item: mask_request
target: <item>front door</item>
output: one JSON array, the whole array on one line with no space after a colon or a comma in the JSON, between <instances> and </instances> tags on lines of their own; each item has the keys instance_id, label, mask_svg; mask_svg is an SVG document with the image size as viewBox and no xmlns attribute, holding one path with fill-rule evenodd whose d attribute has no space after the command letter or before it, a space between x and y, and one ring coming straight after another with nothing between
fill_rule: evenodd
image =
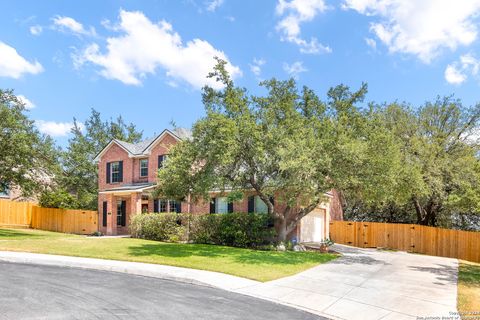
<instances>
[{"instance_id":1,"label":"front door","mask_svg":"<svg viewBox=\"0 0 480 320\"><path fill-rule=\"evenodd\" d=\"M126 226L126 201L124 200L118 200L117 203L117 226Z\"/></svg>"}]
</instances>

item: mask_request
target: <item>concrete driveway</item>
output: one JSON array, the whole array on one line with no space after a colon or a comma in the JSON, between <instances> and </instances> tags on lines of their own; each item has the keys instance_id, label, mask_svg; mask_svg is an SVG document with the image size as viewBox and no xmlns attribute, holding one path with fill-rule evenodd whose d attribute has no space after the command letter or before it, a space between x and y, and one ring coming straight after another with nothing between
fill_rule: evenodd
<instances>
[{"instance_id":1,"label":"concrete driveway","mask_svg":"<svg viewBox=\"0 0 480 320\"><path fill-rule=\"evenodd\" d=\"M343 253L342 257L330 263L324 264L293 276L244 288L236 291L243 293L291 305L334 319L351 319L355 320L368 319L421 319L419 317L449 316L453 318L456 307L458 261L454 259L371 249L364 249L335 245L333 249Z\"/></svg>"}]
</instances>

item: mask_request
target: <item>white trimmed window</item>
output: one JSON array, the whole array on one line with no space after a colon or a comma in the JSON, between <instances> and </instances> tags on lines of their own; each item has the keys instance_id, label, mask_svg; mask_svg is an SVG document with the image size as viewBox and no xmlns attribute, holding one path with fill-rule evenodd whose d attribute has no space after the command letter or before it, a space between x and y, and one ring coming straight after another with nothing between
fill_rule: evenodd
<instances>
[{"instance_id":1,"label":"white trimmed window","mask_svg":"<svg viewBox=\"0 0 480 320\"><path fill-rule=\"evenodd\" d=\"M158 204L159 208L158 209L160 213L169 213L181 212L181 203L177 201L173 200L169 200L162 199L158 200ZM178 207L178 211L177 209Z\"/></svg>"},{"instance_id":2,"label":"white trimmed window","mask_svg":"<svg viewBox=\"0 0 480 320\"><path fill-rule=\"evenodd\" d=\"M141 159L140 162L140 177L147 177L148 175L148 159Z\"/></svg>"},{"instance_id":3,"label":"white trimmed window","mask_svg":"<svg viewBox=\"0 0 480 320\"><path fill-rule=\"evenodd\" d=\"M228 213L228 198L226 197L220 197L216 198L216 208L215 212L218 213Z\"/></svg>"},{"instance_id":4,"label":"white trimmed window","mask_svg":"<svg viewBox=\"0 0 480 320\"><path fill-rule=\"evenodd\" d=\"M115 183L120 182L120 163L118 162L112 162L111 165L111 175L110 179L111 183Z\"/></svg>"},{"instance_id":5,"label":"white trimmed window","mask_svg":"<svg viewBox=\"0 0 480 320\"><path fill-rule=\"evenodd\" d=\"M255 196L255 212L258 213L268 213L268 208L264 201L258 196Z\"/></svg>"},{"instance_id":6,"label":"white trimmed window","mask_svg":"<svg viewBox=\"0 0 480 320\"><path fill-rule=\"evenodd\" d=\"M163 155L159 155L158 158L158 169L159 169L163 168L166 160L167 160L168 156L169 155L165 154Z\"/></svg>"}]
</instances>

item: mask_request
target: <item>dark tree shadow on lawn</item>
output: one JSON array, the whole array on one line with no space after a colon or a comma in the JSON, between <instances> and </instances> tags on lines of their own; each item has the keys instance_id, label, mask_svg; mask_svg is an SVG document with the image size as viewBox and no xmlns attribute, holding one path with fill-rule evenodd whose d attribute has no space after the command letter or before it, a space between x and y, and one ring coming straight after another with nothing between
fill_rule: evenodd
<instances>
[{"instance_id":1,"label":"dark tree shadow on lawn","mask_svg":"<svg viewBox=\"0 0 480 320\"><path fill-rule=\"evenodd\" d=\"M193 256L197 256L210 258L221 257L230 258L235 262L249 264L262 264L285 265L298 265L308 263L323 263L335 259L336 256L331 254L323 254L311 252L282 252L266 251L228 247L214 245L192 244L159 243L157 244L145 244L129 247L129 253L133 256L141 257L144 256L151 256L177 258L184 258Z\"/></svg>"},{"instance_id":2,"label":"dark tree shadow on lawn","mask_svg":"<svg viewBox=\"0 0 480 320\"><path fill-rule=\"evenodd\" d=\"M159 256L175 258L195 256L214 257L231 254L231 249L222 247L207 245L164 243L159 243L157 244L144 244L136 246L130 246L129 251L132 256Z\"/></svg>"},{"instance_id":3,"label":"dark tree shadow on lawn","mask_svg":"<svg viewBox=\"0 0 480 320\"><path fill-rule=\"evenodd\" d=\"M14 238L20 239L33 238L45 238L45 236L40 234L36 234L31 232L18 230L19 229L0 229L0 240L14 240Z\"/></svg>"}]
</instances>

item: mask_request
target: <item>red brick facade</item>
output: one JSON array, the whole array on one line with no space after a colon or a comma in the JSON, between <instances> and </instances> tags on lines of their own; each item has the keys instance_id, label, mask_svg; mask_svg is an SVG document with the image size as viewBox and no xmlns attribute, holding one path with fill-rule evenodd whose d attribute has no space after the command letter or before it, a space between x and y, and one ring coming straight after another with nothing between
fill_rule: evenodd
<instances>
[{"instance_id":1,"label":"red brick facade","mask_svg":"<svg viewBox=\"0 0 480 320\"><path fill-rule=\"evenodd\" d=\"M170 148L180 140L167 130L139 154L134 154L121 143L113 142L103 150L97 158L98 166L99 194L98 201L99 223L99 231L107 235L124 234L129 233L128 226L133 215L142 212L142 208L149 212L154 212L154 200L148 195L157 181L158 163L158 155L168 155ZM181 202L181 212L196 214L205 214L210 212L210 201L201 201L197 203ZM121 182L107 183L107 163L123 161L123 178ZM233 212L248 212L248 196L253 195L253 192L247 192L242 200L233 202ZM140 159L148 159L148 177L140 177ZM121 218L117 224L117 203L122 204L125 211L125 219L124 226ZM300 226L289 236L294 237L300 235ZM282 210L281 205L276 203L275 210ZM218 197L223 195L212 193L211 197ZM106 208L104 212L104 204L106 204ZM104 215L106 219L104 224Z\"/></svg>"},{"instance_id":2,"label":"red brick facade","mask_svg":"<svg viewBox=\"0 0 480 320\"><path fill-rule=\"evenodd\" d=\"M142 194L147 197L147 192L143 191L123 191L118 189L125 186L146 183L156 183L157 179L158 163L158 156L168 154L169 150L179 139L167 131L149 146L147 154L141 155L133 155L126 150L120 143L113 142L102 152L98 158L98 170L99 192L98 202L99 214L99 230L106 234L124 234L128 233L128 225L131 218L134 214L142 212L142 205L148 206L148 211L153 213L154 209L153 199L142 200ZM123 173L121 182L107 182L107 163L122 161ZM125 226L117 225L117 201L125 201L126 221ZM145 178L140 175L140 161L143 159L148 159L148 174ZM105 227L103 221L104 219L103 210L104 201L107 205L107 222ZM187 205L182 202L182 211L187 209ZM113 189L117 189L116 191L108 191Z\"/></svg>"}]
</instances>

